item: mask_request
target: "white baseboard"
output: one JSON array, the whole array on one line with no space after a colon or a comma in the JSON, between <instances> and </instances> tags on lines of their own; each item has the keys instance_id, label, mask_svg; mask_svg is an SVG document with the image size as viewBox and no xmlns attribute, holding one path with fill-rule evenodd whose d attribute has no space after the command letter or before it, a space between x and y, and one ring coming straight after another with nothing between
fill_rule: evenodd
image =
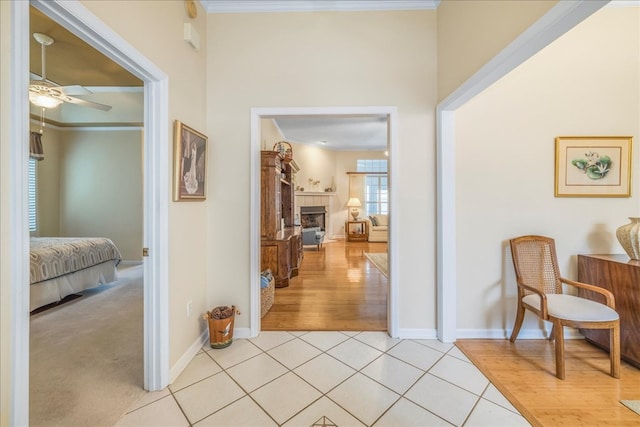
<instances>
[{"instance_id":1,"label":"white baseboard","mask_svg":"<svg viewBox=\"0 0 640 427\"><path fill-rule=\"evenodd\" d=\"M170 368L169 377L169 384L172 384L187 366L195 356L202 348L208 341L209 335L208 329L205 329L202 333L187 350L178 360L175 365Z\"/></svg>"},{"instance_id":2,"label":"white baseboard","mask_svg":"<svg viewBox=\"0 0 640 427\"><path fill-rule=\"evenodd\" d=\"M398 338L403 339L437 339L437 333L435 329L419 329L403 328L399 328L398 333Z\"/></svg>"},{"instance_id":3,"label":"white baseboard","mask_svg":"<svg viewBox=\"0 0 640 427\"><path fill-rule=\"evenodd\" d=\"M234 328L234 330L233 334L234 338L253 338L251 335L251 329L249 328Z\"/></svg>"}]
</instances>

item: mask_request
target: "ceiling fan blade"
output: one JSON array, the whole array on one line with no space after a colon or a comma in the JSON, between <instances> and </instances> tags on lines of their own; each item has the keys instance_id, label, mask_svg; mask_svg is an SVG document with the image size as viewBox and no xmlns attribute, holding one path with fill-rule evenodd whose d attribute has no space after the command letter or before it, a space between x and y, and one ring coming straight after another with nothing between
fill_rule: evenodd
<instances>
[{"instance_id":1,"label":"ceiling fan blade","mask_svg":"<svg viewBox=\"0 0 640 427\"><path fill-rule=\"evenodd\" d=\"M109 111L113 108L108 105L82 99L69 96L65 96L64 101L67 102L78 105L98 109L104 111Z\"/></svg>"},{"instance_id":2,"label":"ceiling fan blade","mask_svg":"<svg viewBox=\"0 0 640 427\"><path fill-rule=\"evenodd\" d=\"M60 90L63 94L69 96L84 95L88 95L94 93L80 85L69 85L67 86L57 86L56 89Z\"/></svg>"}]
</instances>

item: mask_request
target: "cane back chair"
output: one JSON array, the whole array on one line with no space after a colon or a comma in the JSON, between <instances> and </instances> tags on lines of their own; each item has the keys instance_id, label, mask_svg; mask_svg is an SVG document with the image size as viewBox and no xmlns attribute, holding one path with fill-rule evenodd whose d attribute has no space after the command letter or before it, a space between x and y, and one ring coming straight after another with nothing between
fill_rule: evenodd
<instances>
[{"instance_id":1,"label":"cane back chair","mask_svg":"<svg viewBox=\"0 0 640 427\"><path fill-rule=\"evenodd\" d=\"M523 322L525 309L534 313L540 318L553 324L550 340L555 340L556 377L560 379L565 379L564 352L564 326L586 329L610 329L610 375L615 378L619 378L620 364L620 341L619 316L615 309L615 302L613 294L607 290L599 287L566 279L560 276L554 240L548 237L528 235L510 239L510 245L518 289L518 304L516 317L510 341L515 342ZM604 304L588 299L563 293L563 284L595 292L603 296Z\"/></svg>"}]
</instances>

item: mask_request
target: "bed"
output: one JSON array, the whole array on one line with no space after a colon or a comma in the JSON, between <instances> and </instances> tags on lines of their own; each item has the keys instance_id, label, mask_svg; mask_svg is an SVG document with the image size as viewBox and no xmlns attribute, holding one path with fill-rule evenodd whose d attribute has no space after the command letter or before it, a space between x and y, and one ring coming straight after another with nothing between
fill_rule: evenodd
<instances>
[{"instance_id":1,"label":"bed","mask_svg":"<svg viewBox=\"0 0 640 427\"><path fill-rule=\"evenodd\" d=\"M107 238L76 238L32 237L30 243L30 311L45 305L60 301L65 297L97 286L115 281L117 277L117 267L122 259L120 252L113 242Z\"/></svg>"}]
</instances>

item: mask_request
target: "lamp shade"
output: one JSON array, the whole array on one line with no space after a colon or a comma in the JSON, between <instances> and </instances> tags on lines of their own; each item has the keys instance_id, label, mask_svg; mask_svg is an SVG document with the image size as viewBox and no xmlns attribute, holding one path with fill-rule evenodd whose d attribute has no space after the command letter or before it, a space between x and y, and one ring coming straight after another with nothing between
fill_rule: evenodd
<instances>
[{"instance_id":1,"label":"lamp shade","mask_svg":"<svg viewBox=\"0 0 640 427\"><path fill-rule=\"evenodd\" d=\"M45 94L29 92L29 99L31 103L39 107L46 108L54 108L60 105L63 101Z\"/></svg>"},{"instance_id":2,"label":"lamp shade","mask_svg":"<svg viewBox=\"0 0 640 427\"><path fill-rule=\"evenodd\" d=\"M360 201L359 198L355 197L351 197L353 198L350 198L347 204L347 207L360 207L362 206Z\"/></svg>"}]
</instances>

